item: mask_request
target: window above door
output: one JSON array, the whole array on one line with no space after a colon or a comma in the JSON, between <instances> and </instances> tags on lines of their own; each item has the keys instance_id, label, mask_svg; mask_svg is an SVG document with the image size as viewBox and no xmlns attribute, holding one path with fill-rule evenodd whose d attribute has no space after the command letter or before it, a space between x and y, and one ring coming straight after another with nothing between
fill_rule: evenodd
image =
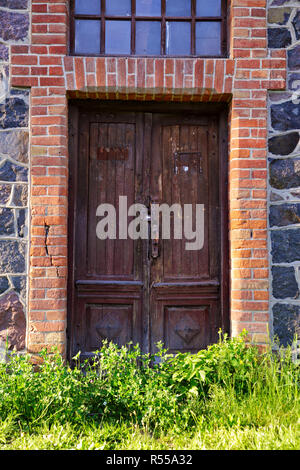
<instances>
[{"instance_id":1,"label":"window above door","mask_svg":"<svg viewBox=\"0 0 300 470\"><path fill-rule=\"evenodd\" d=\"M226 0L71 0L71 53L75 55L94 56L149 56L186 57L190 56L211 57L221 57L226 55Z\"/></svg>"}]
</instances>

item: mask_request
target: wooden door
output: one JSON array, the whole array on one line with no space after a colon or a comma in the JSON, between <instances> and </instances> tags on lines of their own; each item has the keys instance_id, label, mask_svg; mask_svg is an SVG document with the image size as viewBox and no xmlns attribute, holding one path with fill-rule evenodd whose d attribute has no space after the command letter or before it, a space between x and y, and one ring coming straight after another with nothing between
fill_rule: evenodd
<instances>
[{"instance_id":1,"label":"wooden door","mask_svg":"<svg viewBox=\"0 0 300 470\"><path fill-rule=\"evenodd\" d=\"M196 351L217 340L217 329L227 327L226 274L224 231L224 187L221 183L222 165L220 158L220 127L218 118L190 113L169 113L134 111L106 111L97 112L75 108L70 114L70 217L69 227L71 235L69 254L70 262L68 312L68 330L69 358L81 350L82 357L87 357L100 348L103 340L107 339L122 345L130 341L140 344L143 350L154 352L158 341L162 341L170 351ZM143 204L149 210L149 235L151 219L151 207L156 204L179 205L189 204L195 214L196 204L204 206L204 235L201 250L186 250L187 239L174 239L173 229L174 213L170 215L171 239L163 239L161 219L159 236L155 239L131 239L119 233L118 218L126 215L119 214L119 196L127 196L128 207L135 203ZM117 226L115 239L99 240L96 235L97 221L96 212L99 204L111 204L116 208Z\"/></svg>"},{"instance_id":2,"label":"wooden door","mask_svg":"<svg viewBox=\"0 0 300 470\"><path fill-rule=\"evenodd\" d=\"M203 247L198 250L186 250L187 239L183 236L180 240L172 236L168 239L163 239L161 231L158 244L158 256L151 259L150 280L151 285L150 300L150 319L151 349L155 350L155 344L161 340L170 351L196 351L217 340L217 333L221 325L220 280L221 268L221 215L219 201L220 196L219 181L218 123L216 119L194 115L153 115L152 135L151 181L150 192L152 201L160 204L165 203L171 206L178 204L181 209L180 218L185 214L183 209L186 204L192 205L193 222L195 226L195 213L197 204L204 206L203 229Z\"/></svg>"}]
</instances>

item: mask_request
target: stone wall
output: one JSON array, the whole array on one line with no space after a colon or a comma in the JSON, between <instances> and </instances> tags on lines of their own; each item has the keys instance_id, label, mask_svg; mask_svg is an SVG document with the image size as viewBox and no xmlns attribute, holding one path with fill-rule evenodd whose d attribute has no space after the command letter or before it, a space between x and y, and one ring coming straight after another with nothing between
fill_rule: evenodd
<instances>
[{"instance_id":1,"label":"stone wall","mask_svg":"<svg viewBox=\"0 0 300 470\"><path fill-rule=\"evenodd\" d=\"M29 134L28 130L29 120L29 90L13 88L9 86L9 70L10 56L9 45L28 43L30 22L29 7L29 0L0 0L0 346L4 347L7 341L9 349L23 350L25 346L26 326L27 272L28 230L27 222L28 214L29 159L28 152Z\"/></svg>"},{"instance_id":2,"label":"stone wall","mask_svg":"<svg viewBox=\"0 0 300 470\"><path fill-rule=\"evenodd\" d=\"M269 92L269 130L268 153L269 177L269 230L271 253L271 277L272 283L270 308L273 314L273 332L280 340L283 345L290 344L296 332L300 336L300 143L299 139L300 133L300 2L295 0L269 0L268 19L268 42L271 49L287 48L288 67L286 92Z\"/></svg>"}]
</instances>

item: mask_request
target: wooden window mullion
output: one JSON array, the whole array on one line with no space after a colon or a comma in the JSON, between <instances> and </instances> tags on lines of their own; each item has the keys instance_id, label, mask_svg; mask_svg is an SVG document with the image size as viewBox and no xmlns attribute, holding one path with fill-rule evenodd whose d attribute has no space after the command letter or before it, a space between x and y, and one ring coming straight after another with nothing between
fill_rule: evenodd
<instances>
[{"instance_id":1,"label":"wooden window mullion","mask_svg":"<svg viewBox=\"0 0 300 470\"><path fill-rule=\"evenodd\" d=\"M227 54L227 21L226 0L221 0L221 13L222 17L221 28L221 52L222 56L226 56Z\"/></svg>"},{"instance_id":2,"label":"wooden window mullion","mask_svg":"<svg viewBox=\"0 0 300 470\"><path fill-rule=\"evenodd\" d=\"M162 56L166 55L166 18L165 20L166 12L166 0L162 0L161 3L161 17L162 15L161 22L161 54Z\"/></svg>"},{"instance_id":3,"label":"wooden window mullion","mask_svg":"<svg viewBox=\"0 0 300 470\"><path fill-rule=\"evenodd\" d=\"M191 12L192 16L191 25L191 54L194 55L195 55L196 51L196 45L195 47L196 37L196 28L195 24L196 8L196 0L192 0L191 3Z\"/></svg>"},{"instance_id":4,"label":"wooden window mullion","mask_svg":"<svg viewBox=\"0 0 300 470\"><path fill-rule=\"evenodd\" d=\"M134 55L135 55L136 49L136 18L135 20L136 14L136 0L131 0L131 54Z\"/></svg>"},{"instance_id":5,"label":"wooden window mullion","mask_svg":"<svg viewBox=\"0 0 300 470\"><path fill-rule=\"evenodd\" d=\"M71 3L71 14L70 33L70 49L72 53L75 53L75 0L72 0Z\"/></svg>"},{"instance_id":6,"label":"wooden window mullion","mask_svg":"<svg viewBox=\"0 0 300 470\"><path fill-rule=\"evenodd\" d=\"M105 22L106 4L106 0L101 0L101 35L100 48L101 54L105 54Z\"/></svg>"}]
</instances>

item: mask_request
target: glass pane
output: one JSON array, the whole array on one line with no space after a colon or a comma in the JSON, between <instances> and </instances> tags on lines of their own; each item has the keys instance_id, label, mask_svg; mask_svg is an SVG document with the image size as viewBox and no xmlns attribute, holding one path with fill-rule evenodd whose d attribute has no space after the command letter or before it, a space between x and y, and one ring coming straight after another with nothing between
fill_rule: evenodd
<instances>
[{"instance_id":1,"label":"glass pane","mask_svg":"<svg viewBox=\"0 0 300 470\"><path fill-rule=\"evenodd\" d=\"M191 49L191 24L187 22L183 22L166 22L166 55L190 55Z\"/></svg>"},{"instance_id":2,"label":"glass pane","mask_svg":"<svg viewBox=\"0 0 300 470\"><path fill-rule=\"evenodd\" d=\"M136 0L136 16L161 16L161 0Z\"/></svg>"},{"instance_id":3,"label":"glass pane","mask_svg":"<svg viewBox=\"0 0 300 470\"><path fill-rule=\"evenodd\" d=\"M209 0L209 2L206 0L197 0L196 9L196 16L221 16L221 0Z\"/></svg>"},{"instance_id":4,"label":"glass pane","mask_svg":"<svg viewBox=\"0 0 300 470\"><path fill-rule=\"evenodd\" d=\"M131 41L131 21L114 21L107 20L105 30L105 39L106 43L105 50L106 54L125 54L129 55L131 51L130 49Z\"/></svg>"},{"instance_id":5,"label":"glass pane","mask_svg":"<svg viewBox=\"0 0 300 470\"><path fill-rule=\"evenodd\" d=\"M161 26L160 22L156 21L136 21L136 54L141 55L160 55L161 51Z\"/></svg>"},{"instance_id":6,"label":"glass pane","mask_svg":"<svg viewBox=\"0 0 300 470\"><path fill-rule=\"evenodd\" d=\"M100 21L92 20L75 20L75 54L100 54L100 33L101 25Z\"/></svg>"},{"instance_id":7,"label":"glass pane","mask_svg":"<svg viewBox=\"0 0 300 470\"><path fill-rule=\"evenodd\" d=\"M221 40L220 42L221 34L221 22L196 22L196 55L221 55Z\"/></svg>"},{"instance_id":8,"label":"glass pane","mask_svg":"<svg viewBox=\"0 0 300 470\"><path fill-rule=\"evenodd\" d=\"M191 0L166 0L166 15L169 16L191 16Z\"/></svg>"},{"instance_id":9,"label":"glass pane","mask_svg":"<svg viewBox=\"0 0 300 470\"><path fill-rule=\"evenodd\" d=\"M78 14L100 15L101 13L101 0L76 0L75 5L75 13Z\"/></svg>"},{"instance_id":10,"label":"glass pane","mask_svg":"<svg viewBox=\"0 0 300 470\"><path fill-rule=\"evenodd\" d=\"M131 0L106 0L106 14L108 15L129 16L131 15Z\"/></svg>"}]
</instances>

